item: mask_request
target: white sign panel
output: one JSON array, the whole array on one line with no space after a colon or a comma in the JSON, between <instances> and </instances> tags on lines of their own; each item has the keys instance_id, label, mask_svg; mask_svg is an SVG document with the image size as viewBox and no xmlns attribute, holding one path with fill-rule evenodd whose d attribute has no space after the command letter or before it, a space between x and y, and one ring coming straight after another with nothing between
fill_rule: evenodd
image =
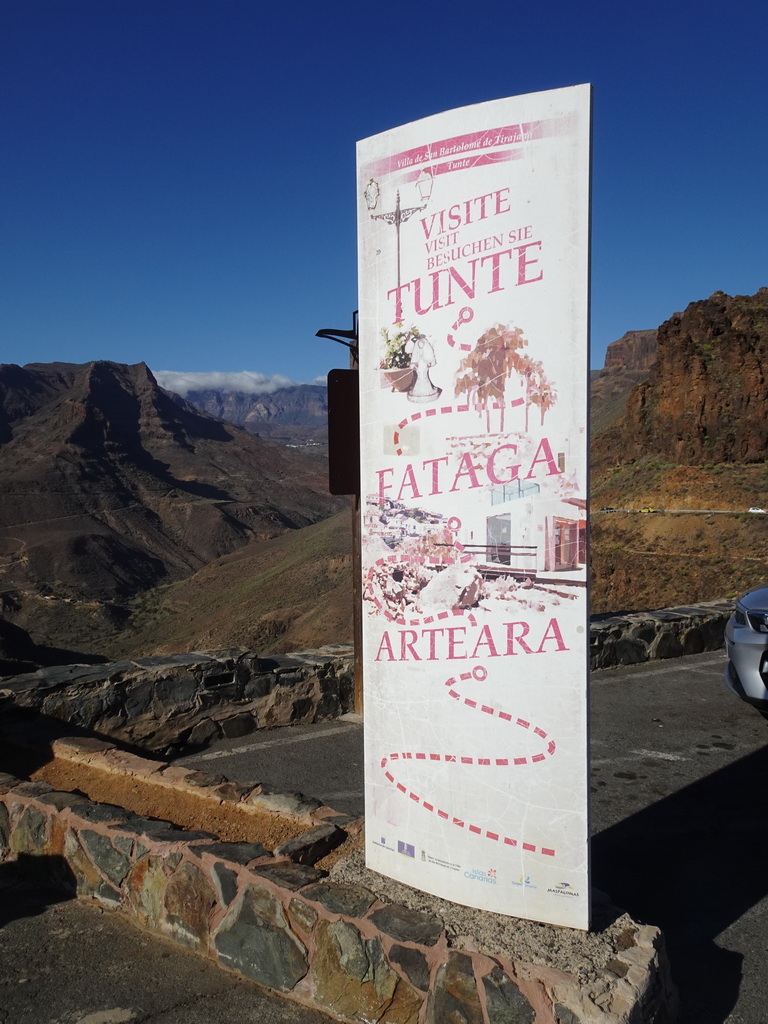
<instances>
[{"instance_id":1,"label":"white sign panel","mask_svg":"<svg viewBox=\"0 0 768 1024\"><path fill-rule=\"evenodd\" d=\"M588 283L590 86L580 86L478 105L444 113L365 140L358 145L361 406L366 774L366 857L369 868L462 905L586 929L589 917L587 698L588 624L586 520L587 493Z\"/></svg>"}]
</instances>

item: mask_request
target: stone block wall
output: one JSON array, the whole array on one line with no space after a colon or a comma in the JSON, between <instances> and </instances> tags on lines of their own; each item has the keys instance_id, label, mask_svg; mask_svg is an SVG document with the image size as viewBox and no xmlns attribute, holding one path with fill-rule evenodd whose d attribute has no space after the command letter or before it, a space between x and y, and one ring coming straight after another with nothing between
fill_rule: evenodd
<instances>
[{"instance_id":1,"label":"stone block wall","mask_svg":"<svg viewBox=\"0 0 768 1024\"><path fill-rule=\"evenodd\" d=\"M184 748L203 747L219 736L240 737L258 729L336 717L353 711L354 671L352 645L331 645L315 650L264 658L242 649L147 657L95 666L74 665L54 667L0 679L0 713L23 708L153 753L174 753ZM596 670L721 649L725 626L733 608L733 602L721 601L656 611L593 616L590 627L591 669Z\"/></svg>"},{"instance_id":2,"label":"stone block wall","mask_svg":"<svg viewBox=\"0 0 768 1024\"><path fill-rule=\"evenodd\" d=\"M590 644L591 666L593 670L640 663L718 650L723 647L725 626L734 608L734 601L715 601L689 606L645 612L593 616L590 625Z\"/></svg>"},{"instance_id":3,"label":"stone block wall","mask_svg":"<svg viewBox=\"0 0 768 1024\"><path fill-rule=\"evenodd\" d=\"M0 680L0 712L23 708L152 752L166 752L169 747L205 745L218 736L243 736L257 729L335 717L353 710L353 652L351 646L333 645L312 651L260 659L244 649L146 657L94 666L75 665L46 668Z\"/></svg>"},{"instance_id":4,"label":"stone block wall","mask_svg":"<svg viewBox=\"0 0 768 1024\"><path fill-rule=\"evenodd\" d=\"M106 907L123 909L134 921L280 994L348 1021L380 1024L444 1024L452 1019L477 1024L666 1024L673 1019L673 1001L660 934L654 927L632 925L613 959L590 977L452 947L441 918L384 902L365 886L332 881L315 868L269 852L258 843L224 843L206 832L184 831L167 822L142 817L115 806L95 803L77 794L53 791L48 784L0 776L0 859L22 859L28 869Z\"/></svg>"}]
</instances>

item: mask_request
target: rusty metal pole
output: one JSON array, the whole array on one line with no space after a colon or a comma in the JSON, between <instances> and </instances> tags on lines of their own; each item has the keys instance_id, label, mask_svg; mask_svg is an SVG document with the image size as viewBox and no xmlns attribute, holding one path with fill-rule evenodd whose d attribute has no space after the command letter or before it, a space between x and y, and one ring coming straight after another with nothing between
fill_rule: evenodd
<instances>
[{"instance_id":1,"label":"rusty metal pole","mask_svg":"<svg viewBox=\"0 0 768 1024\"><path fill-rule=\"evenodd\" d=\"M354 711L362 716L363 710L362 580L360 465L359 422L359 401L358 314L354 311L352 330L324 329L316 332L316 336L341 343L349 349L349 370L331 370L328 377L329 437L329 486L331 493L351 495L352 501L353 642L354 646Z\"/></svg>"},{"instance_id":2,"label":"rusty metal pole","mask_svg":"<svg viewBox=\"0 0 768 1024\"><path fill-rule=\"evenodd\" d=\"M354 711L362 717L363 711L363 654L362 621L363 612L362 599L362 560L361 497L359 489L352 501L352 533L353 615L354 673ZM350 369L359 371L358 351L350 348Z\"/></svg>"}]
</instances>

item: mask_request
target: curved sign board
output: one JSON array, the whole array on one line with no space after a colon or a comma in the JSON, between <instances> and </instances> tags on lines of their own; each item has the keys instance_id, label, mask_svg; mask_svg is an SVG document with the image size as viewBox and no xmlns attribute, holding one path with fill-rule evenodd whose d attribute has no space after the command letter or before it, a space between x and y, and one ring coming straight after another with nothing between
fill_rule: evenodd
<instances>
[{"instance_id":1,"label":"curved sign board","mask_svg":"<svg viewBox=\"0 0 768 1024\"><path fill-rule=\"evenodd\" d=\"M457 109L370 138L358 144L360 317L361 481L366 763L366 856L368 867L425 891L469 906L584 929L589 922L587 739L588 605L587 601L588 297L590 86L580 86Z\"/></svg>"}]
</instances>

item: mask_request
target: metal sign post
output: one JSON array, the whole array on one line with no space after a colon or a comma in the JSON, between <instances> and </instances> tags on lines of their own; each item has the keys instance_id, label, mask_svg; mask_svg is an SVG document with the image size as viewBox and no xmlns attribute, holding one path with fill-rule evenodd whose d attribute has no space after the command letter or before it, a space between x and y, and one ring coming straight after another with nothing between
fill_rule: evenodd
<instances>
[{"instance_id":1,"label":"metal sign post","mask_svg":"<svg viewBox=\"0 0 768 1024\"><path fill-rule=\"evenodd\" d=\"M334 369L329 372L327 380L328 410L329 489L332 494L352 496L353 639L354 651L354 710L361 715L363 711L363 667L360 507L359 389L358 338L358 312L354 311L352 330L320 329L315 336L335 341L349 348L349 370Z\"/></svg>"}]
</instances>

